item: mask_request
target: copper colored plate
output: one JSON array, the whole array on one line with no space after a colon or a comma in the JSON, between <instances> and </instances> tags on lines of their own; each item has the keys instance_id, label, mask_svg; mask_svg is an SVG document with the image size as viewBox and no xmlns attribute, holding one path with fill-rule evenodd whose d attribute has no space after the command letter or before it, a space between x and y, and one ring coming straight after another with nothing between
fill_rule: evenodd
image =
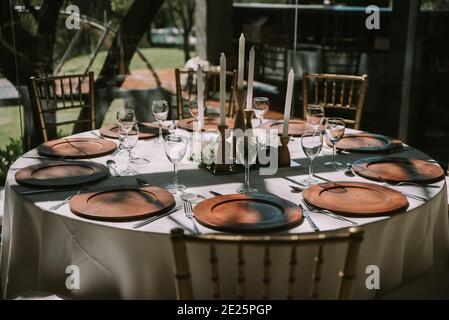
<instances>
[{"instance_id":1,"label":"copper colored plate","mask_svg":"<svg viewBox=\"0 0 449 320\"><path fill-rule=\"evenodd\" d=\"M307 122L303 120L290 120L289 123L289 127L288 134L289 136L298 137L302 136L305 130L310 129ZM267 129L273 129L278 130L278 134L281 135L283 134L283 129L284 123L280 121L276 121L274 122L269 122L262 125L262 128Z\"/></svg>"},{"instance_id":2,"label":"copper colored plate","mask_svg":"<svg viewBox=\"0 0 449 320\"><path fill-rule=\"evenodd\" d=\"M46 142L40 145L37 149L40 155L51 157L60 157L76 159L99 157L109 154L115 151L117 147L116 143L107 140L92 138L83 138L65 138Z\"/></svg>"},{"instance_id":3,"label":"copper colored plate","mask_svg":"<svg viewBox=\"0 0 449 320\"><path fill-rule=\"evenodd\" d=\"M293 203L271 195L263 195L259 194L255 195L237 194L227 195L217 196L203 201L194 208L194 213L198 222L207 227L218 230L229 232L260 232L286 228L298 224L302 218L302 213L299 207Z\"/></svg>"},{"instance_id":4,"label":"copper colored plate","mask_svg":"<svg viewBox=\"0 0 449 320\"><path fill-rule=\"evenodd\" d=\"M104 191L82 194L73 197L70 201L69 205L73 213L86 218L100 220L116 221L137 219L159 214L171 210L175 205L175 201L173 196L170 192L158 187L147 187L143 188L133 187L128 188L104 190Z\"/></svg>"},{"instance_id":5,"label":"copper colored plate","mask_svg":"<svg viewBox=\"0 0 449 320\"><path fill-rule=\"evenodd\" d=\"M398 182L432 183L444 179L445 174L442 168L438 165L421 160L396 157L371 157L369 158L361 159L353 163L352 167L355 173L365 178L379 181Z\"/></svg>"},{"instance_id":6,"label":"copper colored plate","mask_svg":"<svg viewBox=\"0 0 449 320\"><path fill-rule=\"evenodd\" d=\"M405 210L408 206L408 200L402 193L387 187L370 183L356 182L329 182L311 186L303 191L303 197L306 202L318 208L327 210L344 215L361 216L372 216L389 214Z\"/></svg>"},{"instance_id":7,"label":"copper colored plate","mask_svg":"<svg viewBox=\"0 0 449 320\"><path fill-rule=\"evenodd\" d=\"M139 126L139 139L149 139L157 137L159 134L159 128L157 124L151 123L140 123ZM117 125L116 124L113 124L100 128L100 134L105 137L114 139L118 139L118 133L119 129ZM167 128L162 128L163 132L163 134L167 134L168 132Z\"/></svg>"},{"instance_id":8,"label":"copper colored plate","mask_svg":"<svg viewBox=\"0 0 449 320\"><path fill-rule=\"evenodd\" d=\"M95 182L108 176L109 173L107 168L100 164L91 162L71 161L59 161L51 163L43 163L30 166L22 169L16 172L15 177L17 184L34 187L65 187Z\"/></svg>"},{"instance_id":9,"label":"copper colored plate","mask_svg":"<svg viewBox=\"0 0 449 320\"><path fill-rule=\"evenodd\" d=\"M183 119L178 121L178 127L189 131L193 131L194 123L198 122L193 118L186 118L188 119ZM209 129L217 129L217 127L219 123L219 117L205 117L204 120L204 129L208 130ZM229 128L233 128L234 123L233 119L229 118L226 118L226 123Z\"/></svg>"},{"instance_id":10,"label":"copper colored plate","mask_svg":"<svg viewBox=\"0 0 449 320\"><path fill-rule=\"evenodd\" d=\"M366 152L383 152L390 151L394 149L401 148L402 144L400 140L395 139L382 135L366 133L360 133L358 134L347 134L337 143L336 148L341 151ZM327 141L328 145L331 145L329 141Z\"/></svg>"}]
</instances>

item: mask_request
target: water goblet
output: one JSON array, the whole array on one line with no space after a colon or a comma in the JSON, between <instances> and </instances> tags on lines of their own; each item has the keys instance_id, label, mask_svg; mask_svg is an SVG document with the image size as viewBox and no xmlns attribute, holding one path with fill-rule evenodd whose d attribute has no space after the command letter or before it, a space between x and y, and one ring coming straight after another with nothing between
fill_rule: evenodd
<instances>
[{"instance_id":1,"label":"water goblet","mask_svg":"<svg viewBox=\"0 0 449 320\"><path fill-rule=\"evenodd\" d=\"M159 126L159 136L158 140L155 141L158 143L163 143L164 141L162 133L162 127L163 123L167 118L169 109L168 104L168 102L164 100L155 100L157 101L153 101L152 108L153 115Z\"/></svg>"},{"instance_id":2,"label":"water goblet","mask_svg":"<svg viewBox=\"0 0 449 320\"><path fill-rule=\"evenodd\" d=\"M345 131L345 123L343 119L339 118L327 118L325 126L326 135L332 145L333 150L332 157L331 161L324 164L335 169L341 168L345 165L335 160L336 148L336 144L343 138Z\"/></svg>"},{"instance_id":3,"label":"water goblet","mask_svg":"<svg viewBox=\"0 0 449 320\"><path fill-rule=\"evenodd\" d=\"M314 180L313 160L318 156L321 151L323 143L323 135L321 131L311 130L306 130L302 135L301 140L301 144L303 151L310 161L309 171L309 175L307 179L300 183L307 186L318 183L320 182L315 179Z\"/></svg>"}]
</instances>

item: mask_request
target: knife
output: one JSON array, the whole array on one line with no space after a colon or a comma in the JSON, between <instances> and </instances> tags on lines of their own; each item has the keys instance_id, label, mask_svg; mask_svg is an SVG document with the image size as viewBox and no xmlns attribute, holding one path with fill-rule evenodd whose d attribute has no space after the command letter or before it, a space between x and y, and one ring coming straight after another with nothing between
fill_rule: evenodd
<instances>
[{"instance_id":1,"label":"knife","mask_svg":"<svg viewBox=\"0 0 449 320\"><path fill-rule=\"evenodd\" d=\"M223 195L219 193L214 191L209 191L209 193L215 196L220 196Z\"/></svg>"},{"instance_id":2,"label":"knife","mask_svg":"<svg viewBox=\"0 0 449 320\"><path fill-rule=\"evenodd\" d=\"M309 213L310 211L302 206L300 203L299 206L302 210L303 214L305 218L308 222L312 229L316 232L320 232L320 230L309 215Z\"/></svg>"},{"instance_id":3,"label":"knife","mask_svg":"<svg viewBox=\"0 0 449 320\"><path fill-rule=\"evenodd\" d=\"M22 195L29 195L45 193L52 192L65 192L69 191L80 190L79 188L71 188L67 189L45 189L35 190L31 190L20 192L18 192ZM81 190L83 190L82 188Z\"/></svg>"},{"instance_id":4,"label":"knife","mask_svg":"<svg viewBox=\"0 0 449 320\"><path fill-rule=\"evenodd\" d=\"M183 208L181 207L183 206L178 206L173 209L167 212L160 215L154 216L152 217L137 223L132 226L134 228L138 228L148 224L166 216L167 216Z\"/></svg>"}]
</instances>

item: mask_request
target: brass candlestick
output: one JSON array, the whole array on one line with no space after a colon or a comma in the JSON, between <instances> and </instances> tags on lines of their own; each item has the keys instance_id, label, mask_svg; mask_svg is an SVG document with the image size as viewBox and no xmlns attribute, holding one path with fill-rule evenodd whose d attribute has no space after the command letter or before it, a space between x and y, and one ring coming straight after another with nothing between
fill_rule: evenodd
<instances>
[{"instance_id":1,"label":"brass candlestick","mask_svg":"<svg viewBox=\"0 0 449 320\"><path fill-rule=\"evenodd\" d=\"M215 165L214 163L213 172L216 173L227 173L231 172L231 164L226 163L227 158L226 155L226 141L227 135L226 137L228 126L226 125L218 125L218 129L220 134L220 151L218 155L217 156Z\"/></svg>"},{"instance_id":2,"label":"brass candlestick","mask_svg":"<svg viewBox=\"0 0 449 320\"><path fill-rule=\"evenodd\" d=\"M254 110L250 109L246 109L245 111L244 109L245 121L246 125L246 129L252 129L252 120L254 116Z\"/></svg>"},{"instance_id":3,"label":"brass candlestick","mask_svg":"<svg viewBox=\"0 0 449 320\"><path fill-rule=\"evenodd\" d=\"M282 137L280 138L281 144L282 145L278 147L278 163L279 167L289 167L291 166L291 162L290 153L288 148L288 144L290 139L287 135L287 137Z\"/></svg>"}]
</instances>

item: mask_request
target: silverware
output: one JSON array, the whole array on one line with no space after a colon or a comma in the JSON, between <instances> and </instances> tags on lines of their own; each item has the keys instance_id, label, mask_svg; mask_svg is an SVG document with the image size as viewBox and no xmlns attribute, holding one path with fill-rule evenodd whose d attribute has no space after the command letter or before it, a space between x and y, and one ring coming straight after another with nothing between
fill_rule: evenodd
<instances>
[{"instance_id":1,"label":"silverware","mask_svg":"<svg viewBox=\"0 0 449 320\"><path fill-rule=\"evenodd\" d=\"M308 222L312 229L316 232L320 232L320 230L317 226L312 219L309 214L310 210L309 210L301 205L300 203L299 206L302 210L303 214L305 218Z\"/></svg>"},{"instance_id":2,"label":"silverware","mask_svg":"<svg viewBox=\"0 0 449 320\"><path fill-rule=\"evenodd\" d=\"M49 160L60 161L71 161L69 160L68 160L63 157L55 157L53 158L41 156L25 155L21 157L27 159Z\"/></svg>"},{"instance_id":3,"label":"silverware","mask_svg":"<svg viewBox=\"0 0 449 320\"><path fill-rule=\"evenodd\" d=\"M345 218L334 213L328 210L320 209L314 209L309 206L305 201L302 201L305 207L306 206L310 211L314 212L319 213L326 216L339 220L347 222L353 225L358 225L358 223L349 219Z\"/></svg>"},{"instance_id":4,"label":"silverware","mask_svg":"<svg viewBox=\"0 0 449 320\"><path fill-rule=\"evenodd\" d=\"M107 160L106 164L109 169L112 176L116 177L120 176L120 175L117 170L117 166L114 160L108 159L110 160Z\"/></svg>"},{"instance_id":5,"label":"silverware","mask_svg":"<svg viewBox=\"0 0 449 320\"><path fill-rule=\"evenodd\" d=\"M427 198L416 195L406 192L401 191L399 191L403 194L408 197L416 200L425 202L429 200L428 198L427 200Z\"/></svg>"},{"instance_id":6,"label":"silverware","mask_svg":"<svg viewBox=\"0 0 449 320\"><path fill-rule=\"evenodd\" d=\"M325 178L317 175L315 173L313 176L323 181L327 182L331 182L331 180Z\"/></svg>"},{"instance_id":7,"label":"silverware","mask_svg":"<svg viewBox=\"0 0 449 320\"><path fill-rule=\"evenodd\" d=\"M144 179L142 178L137 178L135 179L138 184L144 186L151 186L151 184Z\"/></svg>"},{"instance_id":8,"label":"silverware","mask_svg":"<svg viewBox=\"0 0 449 320\"><path fill-rule=\"evenodd\" d=\"M52 192L65 192L70 191L79 190L79 188L71 188L67 189L49 189L31 190L19 192L22 195L29 195L45 193Z\"/></svg>"},{"instance_id":9,"label":"silverware","mask_svg":"<svg viewBox=\"0 0 449 320\"><path fill-rule=\"evenodd\" d=\"M435 185L422 184L411 182L385 182L384 184L388 186L414 186L426 188L439 188L439 186Z\"/></svg>"},{"instance_id":10,"label":"silverware","mask_svg":"<svg viewBox=\"0 0 449 320\"><path fill-rule=\"evenodd\" d=\"M297 192L301 192L305 189L302 187L290 185L289 186L292 190L292 191Z\"/></svg>"},{"instance_id":11,"label":"silverware","mask_svg":"<svg viewBox=\"0 0 449 320\"><path fill-rule=\"evenodd\" d=\"M352 163L347 163L346 165L346 169L344 173L346 176L350 177L354 177L355 175L352 169Z\"/></svg>"},{"instance_id":12,"label":"silverware","mask_svg":"<svg viewBox=\"0 0 449 320\"><path fill-rule=\"evenodd\" d=\"M175 212L180 210L183 207L179 206L178 206L173 209L167 212L160 215L154 216L145 220L141 221L137 223L132 226L134 228L138 228L153 222L157 220L167 216Z\"/></svg>"},{"instance_id":13,"label":"silverware","mask_svg":"<svg viewBox=\"0 0 449 320\"><path fill-rule=\"evenodd\" d=\"M195 218L193 214L193 210L191 202L184 200L183 201L184 204L183 204L185 215L186 217L192 221L193 230L195 234L201 234L197 227L195 222Z\"/></svg>"},{"instance_id":14,"label":"silverware","mask_svg":"<svg viewBox=\"0 0 449 320\"><path fill-rule=\"evenodd\" d=\"M77 190L79 191L71 195L59 203L49 208L51 210L56 210L58 209L69 202L74 196L80 194L81 190Z\"/></svg>"},{"instance_id":15,"label":"silverware","mask_svg":"<svg viewBox=\"0 0 449 320\"><path fill-rule=\"evenodd\" d=\"M214 196L220 196L223 194L214 191L210 191L208 192Z\"/></svg>"},{"instance_id":16,"label":"silverware","mask_svg":"<svg viewBox=\"0 0 449 320\"><path fill-rule=\"evenodd\" d=\"M96 132L94 131L90 131L90 135L91 134L97 137L97 138L105 140L105 138Z\"/></svg>"}]
</instances>

